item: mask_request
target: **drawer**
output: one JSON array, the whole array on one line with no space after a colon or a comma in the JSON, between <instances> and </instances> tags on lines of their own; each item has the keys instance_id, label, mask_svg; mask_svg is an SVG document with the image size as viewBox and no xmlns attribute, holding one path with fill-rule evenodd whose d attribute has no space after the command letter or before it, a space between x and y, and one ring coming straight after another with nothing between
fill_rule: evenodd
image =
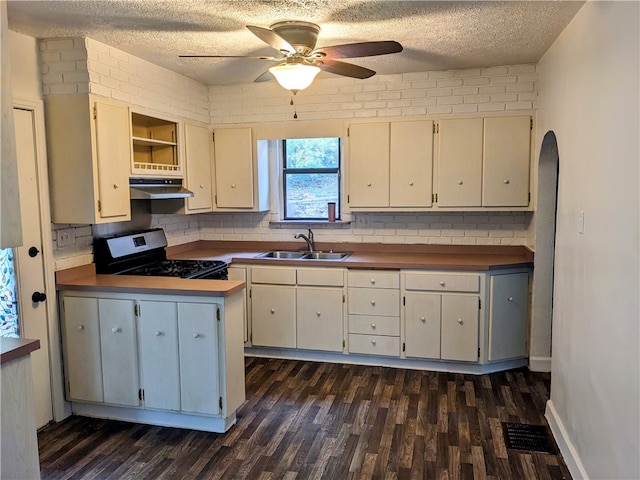
<instances>
[{"instance_id":1,"label":"drawer","mask_svg":"<svg viewBox=\"0 0 640 480\"><path fill-rule=\"evenodd\" d=\"M344 286L344 269L326 268L297 268L297 285L322 286Z\"/></svg>"},{"instance_id":2,"label":"drawer","mask_svg":"<svg viewBox=\"0 0 640 480\"><path fill-rule=\"evenodd\" d=\"M348 273L348 287L370 287L390 289L399 288L399 272L389 272L370 270L354 271L350 270Z\"/></svg>"},{"instance_id":3,"label":"drawer","mask_svg":"<svg viewBox=\"0 0 640 480\"><path fill-rule=\"evenodd\" d=\"M363 288L348 288L348 310L349 314L371 315L382 316L399 316L400 312L399 290Z\"/></svg>"},{"instance_id":4,"label":"drawer","mask_svg":"<svg viewBox=\"0 0 640 480\"><path fill-rule=\"evenodd\" d=\"M476 274L461 274L429 273L407 272L405 275L405 289L410 290L447 291L460 292L479 292L480 284L480 276Z\"/></svg>"},{"instance_id":5,"label":"drawer","mask_svg":"<svg viewBox=\"0 0 640 480\"><path fill-rule=\"evenodd\" d=\"M349 315L349 333L360 334L380 335L387 336L400 336L400 324L399 317L372 316L364 315Z\"/></svg>"},{"instance_id":6,"label":"drawer","mask_svg":"<svg viewBox=\"0 0 640 480\"><path fill-rule=\"evenodd\" d=\"M400 338L398 337L374 335L349 334L349 353L389 356L394 356L398 357L400 354Z\"/></svg>"},{"instance_id":7,"label":"drawer","mask_svg":"<svg viewBox=\"0 0 640 480\"><path fill-rule=\"evenodd\" d=\"M251 282L254 283L277 284L284 285L296 285L296 268L274 267L261 267L257 266L251 268Z\"/></svg>"}]
</instances>

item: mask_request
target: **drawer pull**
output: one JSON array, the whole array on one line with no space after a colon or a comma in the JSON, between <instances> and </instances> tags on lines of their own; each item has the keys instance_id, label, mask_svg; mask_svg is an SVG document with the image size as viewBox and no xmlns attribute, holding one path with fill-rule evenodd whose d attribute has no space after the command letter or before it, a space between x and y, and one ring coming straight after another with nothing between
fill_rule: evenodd
<instances>
[{"instance_id":1,"label":"drawer pull","mask_svg":"<svg viewBox=\"0 0 640 480\"><path fill-rule=\"evenodd\" d=\"M319 318L321 316L321 312L319 311L316 312L316 313Z\"/></svg>"},{"instance_id":2,"label":"drawer pull","mask_svg":"<svg viewBox=\"0 0 640 480\"><path fill-rule=\"evenodd\" d=\"M376 345L376 340L374 339L372 340L371 341L372 345Z\"/></svg>"},{"instance_id":3,"label":"drawer pull","mask_svg":"<svg viewBox=\"0 0 640 480\"><path fill-rule=\"evenodd\" d=\"M509 179L505 179L503 182L505 183L503 184L509 184L510 183Z\"/></svg>"},{"instance_id":4,"label":"drawer pull","mask_svg":"<svg viewBox=\"0 0 640 480\"><path fill-rule=\"evenodd\" d=\"M272 308L270 311L271 314L274 314L275 313L275 309Z\"/></svg>"},{"instance_id":5,"label":"drawer pull","mask_svg":"<svg viewBox=\"0 0 640 480\"><path fill-rule=\"evenodd\" d=\"M193 336L193 338L199 338L200 336L200 334L198 333L194 333Z\"/></svg>"},{"instance_id":6,"label":"drawer pull","mask_svg":"<svg viewBox=\"0 0 640 480\"><path fill-rule=\"evenodd\" d=\"M112 328L112 333L117 333L121 332L121 328L117 327L113 327L115 328Z\"/></svg>"},{"instance_id":7,"label":"drawer pull","mask_svg":"<svg viewBox=\"0 0 640 480\"><path fill-rule=\"evenodd\" d=\"M367 183L367 187L371 187L373 185L371 183Z\"/></svg>"},{"instance_id":8,"label":"drawer pull","mask_svg":"<svg viewBox=\"0 0 640 480\"><path fill-rule=\"evenodd\" d=\"M511 302L513 301L513 297L511 295L509 298L508 296L508 301Z\"/></svg>"},{"instance_id":9,"label":"drawer pull","mask_svg":"<svg viewBox=\"0 0 640 480\"><path fill-rule=\"evenodd\" d=\"M156 331L155 334L155 336L159 336L163 335L163 332L159 331Z\"/></svg>"},{"instance_id":10,"label":"drawer pull","mask_svg":"<svg viewBox=\"0 0 640 480\"><path fill-rule=\"evenodd\" d=\"M460 318L458 318L457 321L460 325L463 325L463 320Z\"/></svg>"},{"instance_id":11,"label":"drawer pull","mask_svg":"<svg viewBox=\"0 0 640 480\"><path fill-rule=\"evenodd\" d=\"M371 284L375 284L375 279L373 278L371 278L370 282Z\"/></svg>"},{"instance_id":12,"label":"drawer pull","mask_svg":"<svg viewBox=\"0 0 640 480\"><path fill-rule=\"evenodd\" d=\"M457 185L462 185L463 183L462 179L461 181L460 179L457 183L459 184Z\"/></svg>"},{"instance_id":13,"label":"drawer pull","mask_svg":"<svg viewBox=\"0 0 640 480\"><path fill-rule=\"evenodd\" d=\"M203 189L204 187L204 185L202 184L200 184L200 188Z\"/></svg>"},{"instance_id":14,"label":"drawer pull","mask_svg":"<svg viewBox=\"0 0 640 480\"><path fill-rule=\"evenodd\" d=\"M236 188L236 184L234 183L235 184L231 184L231 188Z\"/></svg>"},{"instance_id":15,"label":"drawer pull","mask_svg":"<svg viewBox=\"0 0 640 480\"><path fill-rule=\"evenodd\" d=\"M84 325L78 325L77 328L78 330L82 330L84 329Z\"/></svg>"},{"instance_id":16,"label":"drawer pull","mask_svg":"<svg viewBox=\"0 0 640 480\"><path fill-rule=\"evenodd\" d=\"M115 189L119 188L119 184L114 184L113 187Z\"/></svg>"},{"instance_id":17,"label":"drawer pull","mask_svg":"<svg viewBox=\"0 0 640 480\"><path fill-rule=\"evenodd\" d=\"M414 184L413 180L412 182L411 180L409 183L409 186L413 186Z\"/></svg>"},{"instance_id":18,"label":"drawer pull","mask_svg":"<svg viewBox=\"0 0 640 480\"><path fill-rule=\"evenodd\" d=\"M423 315L421 318L420 316L420 320L424 323L426 323L426 319Z\"/></svg>"},{"instance_id":19,"label":"drawer pull","mask_svg":"<svg viewBox=\"0 0 640 480\"><path fill-rule=\"evenodd\" d=\"M439 283L443 288L445 286L445 282L444 281L440 281Z\"/></svg>"},{"instance_id":20,"label":"drawer pull","mask_svg":"<svg viewBox=\"0 0 640 480\"><path fill-rule=\"evenodd\" d=\"M371 324L371 328L375 330L376 329L376 325L377 324L373 323Z\"/></svg>"},{"instance_id":21,"label":"drawer pull","mask_svg":"<svg viewBox=\"0 0 640 480\"><path fill-rule=\"evenodd\" d=\"M375 300L371 300L371 305L374 306L375 306Z\"/></svg>"}]
</instances>

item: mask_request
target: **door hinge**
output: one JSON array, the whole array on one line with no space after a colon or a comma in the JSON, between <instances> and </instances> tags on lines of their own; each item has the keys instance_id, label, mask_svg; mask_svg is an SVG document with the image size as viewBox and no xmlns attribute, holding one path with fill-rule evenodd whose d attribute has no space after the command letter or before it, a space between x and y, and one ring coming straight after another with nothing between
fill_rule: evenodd
<instances>
[{"instance_id":1,"label":"door hinge","mask_svg":"<svg viewBox=\"0 0 640 480\"><path fill-rule=\"evenodd\" d=\"M99 199L97 203L98 212L101 212L101 202Z\"/></svg>"},{"instance_id":2,"label":"door hinge","mask_svg":"<svg viewBox=\"0 0 640 480\"><path fill-rule=\"evenodd\" d=\"M347 128L347 137L351 136L350 135L350 128Z\"/></svg>"},{"instance_id":3,"label":"door hinge","mask_svg":"<svg viewBox=\"0 0 640 480\"><path fill-rule=\"evenodd\" d=\"M479 299L479 309L483 308L482 307L481 299L479 297L478 301Z\"/></svg>"},{"instance_id":4,"label":"door hinge","mask_svg":"<svg viewBox=\"0 0 640 480\"><path fill-rule=\"evenodd\" d=\"M346 342L343 338L342 343L342 347L345 348L346 348Z\"/></svg>"},{"instance_id":5,"label":"door hinge","mask_svg":"<svg viewBox=\"0 0 640 480\"><path fill-rule=\"evenodd\" d=\"M439 133L439 125L438 123L434 123L433 126L433 132L434 134Z\"/></svg>"},{"instance_id":6,"label":"door hinge","mask_svg":"<svg viewBox=\"0 0 640 480\"><path fill-rule=\"evenodd\" d=\"M347 195L347 203L350 203L350 195Z\"/></svg>"},{"instance_id":7,"label":"door hinge","mask_svg":"<svg viewBox=\"0 0 640 480\"><path fill-rule=\"evenodd\" d=\"M212 132L212 141L215 142L215 132Z\"/></svg>"},{"instance_id":8,"label":"door hinge","mask_svg":"<svg viewBox=\"0 0 640 480\"><path fill-rule=\"evenodd\" d=\"M216 317L217 321L220 321L221 319L220 309L218 307L216 310Z\"/></svg>"},{"instance_id":9,"label":"door hinge","mask_svg":"<svg viewBox=\"0 0 640 480\"><path fill-rule=\"evenodd\" d=\"M223 408L223 400L221 396L219 398L219 408L221 412Z\"/></svg>"},{"instance_id":10,"label":"door hinge","mask_svg":"<svg viewBox=\"0 0 640 480\"><path fill-rule=\"evenodd\" d=\"M344 294L342 296L342 303L345 303L346 302L346 298Z\"/></svg>"},{"instance_id":11,"label":"door hinge","mask_svg":"<svg viewBox=\"0 0 640 480\"><path fill-rule=\"evenodd\" d=\"M532 193L528 192L528 203L532 202L531 201L531 194Z\"/></svg>"},{"instance_id":12,"label":"door hinge","mask_svg":"<svg viewBox=\"0 0 640 480\"><path fill-rule=\"evenodd\" d=\"M534 129L533 128L533 118L530 118L530 130Z\"/></svg>"},{"instance_id":13,"label":"door hinge","mask_svg":"<svg viewBox=\"0 0 640 480\"><path fill-rule=\"evenodd\" d=\"M407 297L403 296L403 300L402 302L403 306L406 306L406 298Z\"/></svg>"},{"instance_id":14,"label":"door hinge","mask_svg":"<svg viewBox=\"0 0 640 480\"><path fill-rule=\"evenodd\" d=\"M141 316L140 311L140 305L138 304L134 304L134 316L140 317Z\"/></svg>"},{"instance_id":15,"label":"door hinge","mask_svg":"<svg viewBox=\"0 0 640 480\"><path fill-rule=\"evenodd\" d=\"M432 195L432 203L437 203L438 199L438 195L439 194L435 193L433 194Z\"/></svg>"},{"instance_id":16,"label":"door hinge","mask_svg":"<svg viewBox=\"0 0 640 480\"><path fill-rule=\"evenodd\" d=\"M93 107L93 119L97 119L97 107L95 104Z\"/></svg>"},{"instance_id":17,"label":"door hinge","mask_svg":"<svg viewBox=\"0 0 640 480\"><path fill-rule=\"evenodd\" d=\"M406 350L406 344L407 343L403 342L402 347L402 352L405 352Z\"/></svg>"},{"instance_id":18,"label":"door hinge","mask_svg":"<svg viewBox=\"0 0 640 480\"><path fill-rule=\"evenodd\" d=\"M140 401L144 401L144 391L143 389L139 389L138 396Z\"/></svg>"},{"instance_id":19,"label":"door hinge","mask_svg":"<svg viewBox=\"0 0 640 480\"><path fill-rule=\"evenodd\" d=\"M249 298L252 298L252 291L253 290L249 289Z\"/></svg>"},{"instance_id":20,"label":"door hinge","mask_svg":"<svg viewBox=\"0 0 640 480\"><path fill-rule=\"evenodd\" d=\"M214 195L214 202L217 206L217 195Z\"/></svg>"},{"instance_id":21,"label":"door hinge","mask_svg":"<svg viewBox=\"0 0 640 480\"><path fill-rule=\"evenodd\" d=\"M480 347L478 347L477 353L477 357L479 360L480 356Z\"/></svg>"}]
</instances>

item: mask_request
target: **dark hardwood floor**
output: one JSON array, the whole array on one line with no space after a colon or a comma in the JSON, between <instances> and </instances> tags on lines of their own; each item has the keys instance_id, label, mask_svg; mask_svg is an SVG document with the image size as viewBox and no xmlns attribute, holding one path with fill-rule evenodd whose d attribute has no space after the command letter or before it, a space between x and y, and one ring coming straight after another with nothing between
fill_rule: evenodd
<instances>
[{"instance_id":1,"label":"dark hardwood floor","mask_svg":"<svg viewBox=\"0 0 640 480\"><path fill-rule=\"evenodd\" d=\"M540 480L571 479L570 475L560 455L506 449L501 422L545 425L544 410L549 394L549 375L521 369L481 376L350 365L255 358L246 358L247 400L238 412L238 422L226 435L77 417L47 427L38 434L42 479L191 479L332 479L487 479Z\"/></svg>"}]
</instances>

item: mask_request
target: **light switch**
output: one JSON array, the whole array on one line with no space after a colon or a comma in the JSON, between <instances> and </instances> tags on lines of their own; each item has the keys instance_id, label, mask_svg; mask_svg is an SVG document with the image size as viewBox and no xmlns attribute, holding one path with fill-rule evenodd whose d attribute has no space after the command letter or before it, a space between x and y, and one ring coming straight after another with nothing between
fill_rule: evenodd
<instances>
[{"instance_id":1,"label":"light switch","mask_svg":"<svg viewBox=\"0 0 640 480\"><path fill-rule=\"evenodd\" d=\"M581 210L578 215L578 233L583 235L584 231L585 213Z\"/></svg>"}]
</instances>

